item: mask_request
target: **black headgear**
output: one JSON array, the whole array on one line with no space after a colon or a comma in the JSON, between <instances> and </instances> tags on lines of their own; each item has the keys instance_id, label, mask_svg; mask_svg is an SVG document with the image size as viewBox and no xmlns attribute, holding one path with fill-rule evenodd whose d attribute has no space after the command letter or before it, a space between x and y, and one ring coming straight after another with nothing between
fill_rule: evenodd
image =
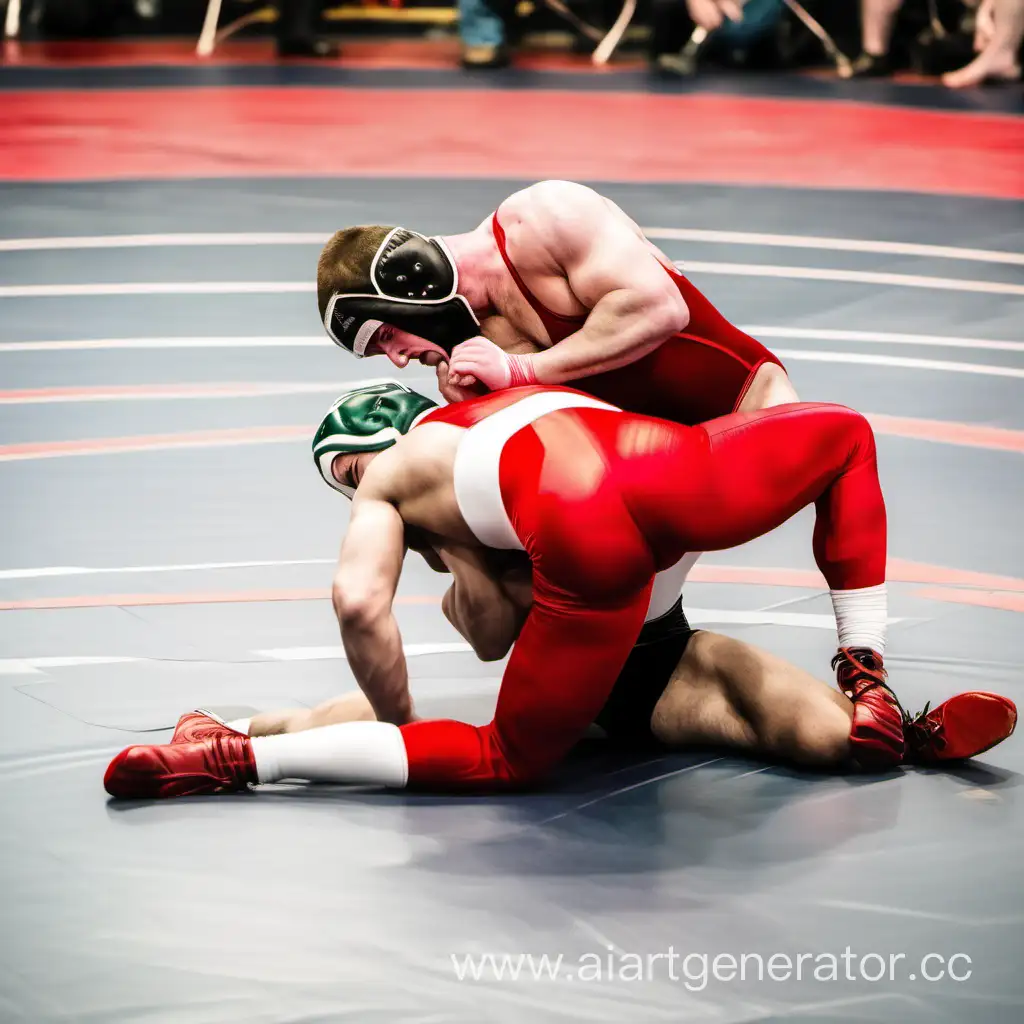
<instances>
[{"instance_id":1,"label":"black headgear","mask_svg":"<svg viewBox=\"0 0 1024 1024\"><path fill-rule=\"evenodd\" d=\"M458 271L454 260L441 238L430 238L400 227L382 227L363 231L380 231L381 240L368 266L354 273L335 290L326 304L323 322L328 335L339 345L361 357L374 334L383 323L432 342L450 351L457 344L479 333L479 322L465 297L458 293Z\"/></svg>"}]
</instances>

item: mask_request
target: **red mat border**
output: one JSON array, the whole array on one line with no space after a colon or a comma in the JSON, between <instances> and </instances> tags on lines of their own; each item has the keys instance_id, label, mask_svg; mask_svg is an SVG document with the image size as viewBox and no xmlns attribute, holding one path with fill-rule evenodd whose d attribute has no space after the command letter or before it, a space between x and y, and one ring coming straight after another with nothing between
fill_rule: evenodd
<instances>
[{"instance_id":1,"label":"red mat border","mask_svg":"<svg viewBox=\"0 0 1024 1024\"><path fill-rule=\"evenodd\" d=\"M1011 199L1024 199L1024 121L1005 115L910 109L837 101L704 94L664 95L546 90L398 90L289 87L285 88L177 88L153 90L30 91L6 93L0 108L0 180L58 181L223 177L330 176L542 179L556 177L595 181L686 182L905 191Z\"/></svg>"}]
</instances>

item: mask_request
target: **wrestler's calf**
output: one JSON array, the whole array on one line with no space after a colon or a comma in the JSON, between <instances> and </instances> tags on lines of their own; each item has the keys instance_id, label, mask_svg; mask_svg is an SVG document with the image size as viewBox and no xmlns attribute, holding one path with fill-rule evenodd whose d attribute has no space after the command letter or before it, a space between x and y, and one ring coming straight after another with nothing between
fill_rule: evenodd
<instances>
[{"instance_id":1,"label":"wrestler's calf","mask_svg":"<svg viewBox=\"0 0 1024 1024\"><path fill-rule=\"evenodd\" d=\"M652 732L661 742L671 746L725 746L806 766L826 767L846 764L854 706L842 693L773 654L733 638L702 630L695 633L652 715Z\"/></svg>"}]
</instances>

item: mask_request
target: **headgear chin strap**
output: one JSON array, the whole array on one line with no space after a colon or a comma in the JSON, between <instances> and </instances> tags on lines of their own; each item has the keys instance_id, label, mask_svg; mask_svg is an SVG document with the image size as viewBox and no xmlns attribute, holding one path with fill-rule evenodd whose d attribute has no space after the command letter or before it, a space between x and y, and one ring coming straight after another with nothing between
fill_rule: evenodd
<instances>
[{"instance_id":1,"label":"headgear chin strap","mask_svg":"<svg viewBox=\"0 0 1024 1024\"><path fill-rule=\"evenodd\" d=\"M454 260L443 241L437 237L430 238L397 226L385 235L368 268L365 279L353 281L351 286L334 291L326 306L323 323L326 331L335 343L362 357L373 335L383 323L435 343L450 353L454 346L478 334L480 324L466 298L458 293L458 271Z\"/></svg>"},{"instance_id":2,"label":"headgear chin strap","mask_svg":"<svg viewBox=\"0 0 1024 1024\"><path fill-rule=\"evenodd\" d=\"M356 383L336 400L315 434L312 447L314 461L322 477L331 486L352 499L356 488L337 482L332 471L332 463L337 455L364 452L377 452L392 446L431 410L436 408L436 403L393 379L379 379Z\"/></svg>"}]
</instances>

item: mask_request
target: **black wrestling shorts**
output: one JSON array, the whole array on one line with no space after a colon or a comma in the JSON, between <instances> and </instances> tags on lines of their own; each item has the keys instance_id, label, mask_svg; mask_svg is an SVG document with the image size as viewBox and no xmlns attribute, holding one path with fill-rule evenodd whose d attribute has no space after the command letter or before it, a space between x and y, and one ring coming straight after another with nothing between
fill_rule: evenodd
<instances>
[{"instance_id":1,"label":"black wrestling shorts","mask_svg":"<svg viewBox=\"0 0 1024 1024\"><path fill-rule=\"evenodd\" d=\"M648 744L655 741L650 729L653 711L669 682L695 630L690 627L683 610L680 598L670 610L658 618L645 624L622 670L606 703L594 721L613 740L630 744Z\"/></svg>"}]
</instances>

